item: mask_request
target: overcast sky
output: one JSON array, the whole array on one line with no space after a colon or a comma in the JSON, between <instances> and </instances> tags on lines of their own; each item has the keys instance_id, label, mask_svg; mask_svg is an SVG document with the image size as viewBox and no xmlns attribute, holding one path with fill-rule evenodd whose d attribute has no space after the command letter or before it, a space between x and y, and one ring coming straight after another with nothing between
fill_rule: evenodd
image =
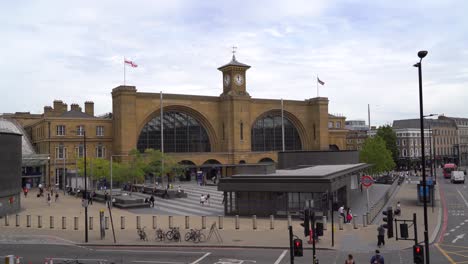
<instances>
[{"instance_id":1,"label":"overcast sky","mask_svg":"<svg viewBox=\"0 0 468 264\"><path fill-rule=\"evenodd\" d=\"M419 117L418 78L417 69L412 65L418 61L417 52L424 49L430 52L423 62L424 112L463 117L468 117L468 28L468 1L437 0L385 1L326 0L210 1L136 1L0 1L0 34L2 41L0 52L0 86L3 96L0 106L0 113L23 111L39 113L56 98L68 104L77 103L84 107L84 101L94 101L96 115L112 111L111 89L123 83L123 56L138 64L138 68L127 68L127 84L136 86L138 91L219 96L222 91L222 75L216 68L230 61L232 46L238 46L236 57L239 61L253 66L247 73L247 89L252 97L302 100L316 96L316 75L326 83L320 87L320 95L330 99L329 112L367 121L367 105L371 104L371 124L376 125L388 124L397 119Z\"/></svg>"}]
</instances>

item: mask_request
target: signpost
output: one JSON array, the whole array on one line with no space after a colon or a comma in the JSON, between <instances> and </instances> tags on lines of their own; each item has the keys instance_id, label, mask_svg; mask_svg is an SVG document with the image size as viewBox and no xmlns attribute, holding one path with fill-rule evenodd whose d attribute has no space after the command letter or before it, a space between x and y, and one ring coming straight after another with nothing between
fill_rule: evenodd
<instances>
[{"instance_id":1,"label":"signpost","mask_svg":"<svg viewBox=\"0 0 468 264\"><path fill-rule=\"evenodd\" d=\"M360 180L362 185L365 187L366 187L367 206L367 212L369 212L369 195L368 191L370 186L374 183L374 179L369 175L363 175Z\"/></svg>"}]
</instances>

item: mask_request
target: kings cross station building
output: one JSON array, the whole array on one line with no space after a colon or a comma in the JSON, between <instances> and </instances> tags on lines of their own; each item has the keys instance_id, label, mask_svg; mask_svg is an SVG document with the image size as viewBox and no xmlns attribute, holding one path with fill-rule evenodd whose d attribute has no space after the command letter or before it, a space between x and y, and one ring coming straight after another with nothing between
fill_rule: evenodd
<instances>
[{"instance_id":1,"label":"kings cross station building","mask_svg":"<svg viewBox=\"0 0 468 264\"><path fill-rule=\"evenodd\" d=\"M84 112L78 104L72 104L69 110L66 104L59 100L53 101L53 107L45 105L43 114L32 114L28 112L17 112L13 114L4 114L3 118L12 119L23 128L38 154L48 154L47 161L32 185L41 182L63 186L67 174L76 170L77 160L84 156L83 135L86 130L87 158L103 158L110 159L112 155L127 155L132 148L143 152L147 148L160 149L180 163L195 170L211 174L216 173L221 176L231 176L234 168L240 164L253 164L278 161L278 151L285 151L338 150L346 150L346 140L345 117L329 114L328 98L320 97L298 100L265 99L253 98L249 95L247 87L247 70L251 67L238 61L233 54L232 61L218 68L221 73L222 94L216 96L138 92L135 86L124 85L112 89L112 113L99 116L95 115L93 102L85 102ZM284 147L282 132L284 125ZM164 124L161 132L161 118Z\"/></svg>"}]
</instances>

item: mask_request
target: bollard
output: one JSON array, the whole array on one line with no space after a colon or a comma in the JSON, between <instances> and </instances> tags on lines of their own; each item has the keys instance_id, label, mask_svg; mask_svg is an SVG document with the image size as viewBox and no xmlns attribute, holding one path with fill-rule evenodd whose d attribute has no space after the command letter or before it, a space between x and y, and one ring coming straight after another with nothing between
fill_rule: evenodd
<instances>
[{"instance_id":1,"label":"bollard","mask_svg":"<svg viewBox=\"0 0 468 264\"><path fill-rule=\"evenodd\" d=\"M287 218L288 224L288 226L292 226L292 220L291 215L288 214Z\"/></svg>"},{"instance_id":2,"label":"bollard","mask_svg":"<svg viewBox=\"0 0 468 264\"><path fill-rule=\"evenodd\" d=\"M168 222L169 228L169 229L173 228L173 216L168 216L168 220L169 224Z\"/></svg>"},{"instance_id":3,"label":"bollard","mask_svg":"<svg viewBox=\"0 0 468 264\"><path fill-rule=\"evenodd\" d=\"M14 264L14 255L9 255L5 256L5 260L4 258L5 262L3 263L8 264Z\"/></svg>"},{"instance_id":4,"label":"bollard","mask_svg":"<svg viewBox=\"0 0 468 264\"><path fill-rule=\"evenodd\" d=\"M189 229L190 227L189 220L189 216L185 216L185 229Z\"/></svg>"},{"instance_id":5,"label":"bollard","mask_svg":"<svg viewBox=\"0 0 468 264\"><path fill-rule=\"evenodd\" d=\"M54 229L54 216L50 216L50 229Z\"/></svg>"},{"instance_id":6,"label":"bollard","mask_svg":"<svg viewBox=\"0 0 468 264\"><path fill-rule=\"evenodd\" d=\"M16 227L19 227L20 225L20 215L16 214L16 220L15 218L16 222Z\"/></svg>"},{"instance_id":7,"label":"bollard","mask_svg":"<svg viewBox=\"0 0 468 264\"><path fill-rule=\"evenodd\" d=\"M136 216L136 228L139 229L141 228L141 216Z\"/></svg>"},{"instance_id":8,"label":"bollard","mask_svg":"<svg viewBox=\"0 0 468 264\"><path fill-rule=\"evenodd\" d=\"M153 229L157 229L157 216L153 216L152 219Z\"/></svg>"},{"instance_id":9,"label":"bollard","mask_svg":"<svg viewBox=\"0 0 468 264\"><path fill-rule=\"evenodd\" d=\"M108 230L109 228L109 217L106 216L104 219L105 222L104 223L105 229Z\"/></svg>"},{"instance_id":10,"label":"bollard","mask_svg":"<svg viewBox=\"0 0 468 264\"><path fill-rule=\"evenodd\" d=\"M38 228L42 228L42 216L38 215Z\"/></svg>"},{"instance_id":11,"label":"bollard","mask_svg":"<svg viewBox=\"0 0 468 264\"><path fill-rule=\"evenodd\" d=\"M358 229L357 220L356 221L357 215L353 215L352 221L353 223L354 229Z\"/></svg>"},{"instance_id":12,"label":"bollard","mask_svg":"<svg viewBox=\"0 0 468 264\"><path fill-rule=\"evenodd\" d=\"M256 215L253 215L252 218L253 231L254 230L258 229L257 228L257 223L256 219L257 221Z\"/></svg>"},{"instance_id":13,"label":"bollard","mask_svg":"<svg viewBox=\"0 0 468 264\"><path fill-rule=\"evenodd\" d=\"M121 216L121 229L125 229L125 216Z\"/></svg>"},{"instance_id":14,"label":"bollard","mask_svg":"<svg viewBox=\"0 0 468 264\"><path fill-rule=\"evenodd\" d=\"M93 219L94 219L91 215L89 218L89 227L88 225L89 229L89 230L93 230Z\"/></svg>"},{"instance_id":15,"label":"bollard","mask_svg":"<svg viewBox=\"0 0 468 264\"><path fill-rule=\"evenodd\" d=\"M206 216L202 216L202 229L206 229Z\"/></svg>"},{"instance_id":16,"label":"bollard","mask_svg":"<svg viewBox=\"0 0 468 264\"><path fill-rule=\"evenodd\" d=\"M369 222L371 221L370 214L371 213L367 212L366 217L366 222L368 225L372 223Z\"/></svg>"},{"instance_id":17,"label":"bollard","mask_svg":"<svg viewBox=\"0 0 468 264\"><path fill-rule=\"evenodd\" d=\"M9 215L5 215L5 226L9 226Z\"/></svg>"},{"instance_id":18,"label":"bollard","mask_svg":"<svg viewBox=\"0 0 468 264\"><path fill-rule=\"evenodd\" d=\"M323 216L322 218L323 226L323 230L327 230L327 216Z\"/></svg>"},{"instance_id":19,"label":"bollard","mask_svg":"<svg viewBox=\"0 0 468 264\"><path fill-rule=\"evenodd\" d=\"M223 229L224 216L219 215L218 218L218 227L219 229Z\"/></svg>"},{"instance_id":20,"label":"bollard","mask_svg":"<svg viewBox=\"0 0 468 264\"><path fill-rule=\"evenodd\" d=\"M273 230L274 228L274 215L270 215L270 229Z\"/></svg>"},{"instance_id":21,"label":"bollard","mask_svg":"<svg viewBox=\"0 0 468 264\"><path fill-rule=\"evenodd\" d=\"M67 227L66 221L66 217L62 217L62 229L66 229Z\"/></svg>"},{"instance_id":22,"label":"bollard","mask_svg":"<svg viewBox=\"0 0 468 264\"><path fill-rule=\"evenodd\" d=\"M74 230L78 230L78 217L74 217Z\"/></svg>"},{"instance_id":23,"label":"bollard","mask_svg":"<svg viewBox=\"0 0 468 264\"><path fill-rule=\"evenodd\" d=\"M366 227L367 225L367 214L364 214L363 217L363 227Z\"/></svg>"},{"instance_id":24,"label":"bollard","mask_svg":"<svg viewBox=\"0 0 468 264\"><path fill-rule=\"evenodd\" d=\"M27 215L27 225L26 223L27 227L31 227L31 215Z\"/></svg>"},{"instance_id":25,"label":"bollard","mask_svg":"<svg viewBox=\"0 0 468 264\"><path fill-rule=\"evenodd\" d=\"M345 218L342 218L338 220L339 226L339 230L343 230L343 220L341 220Z\"/></svg>"},{"instance_id":26,"label":"bollard","mask_svg":"<svg viewBox=\"0 0 468 264\"><path fill-rule=\"evenodd\" d=\"M235 229L238 230L239 228L239 215L236 215L235 218Z\"/></svg>"}]
</instances>

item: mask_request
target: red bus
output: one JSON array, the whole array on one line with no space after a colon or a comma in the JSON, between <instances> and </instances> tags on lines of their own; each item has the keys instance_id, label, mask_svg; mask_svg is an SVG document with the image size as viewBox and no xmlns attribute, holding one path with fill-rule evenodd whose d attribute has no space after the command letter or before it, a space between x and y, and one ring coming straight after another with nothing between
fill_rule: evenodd
<instances>
[{"instance_id":1,"label":"red bus","mask_svg":"<svg viewBox=\"0 0 468 264\"><path fill-rule=\"evenodd\" d=\"M457 168L458 167L454 164L452 163L448 163L444 165L443 170L443 174L444 178L450 178L451 176L451 172L456 170Z\"/></svg>"}]
</instances>

